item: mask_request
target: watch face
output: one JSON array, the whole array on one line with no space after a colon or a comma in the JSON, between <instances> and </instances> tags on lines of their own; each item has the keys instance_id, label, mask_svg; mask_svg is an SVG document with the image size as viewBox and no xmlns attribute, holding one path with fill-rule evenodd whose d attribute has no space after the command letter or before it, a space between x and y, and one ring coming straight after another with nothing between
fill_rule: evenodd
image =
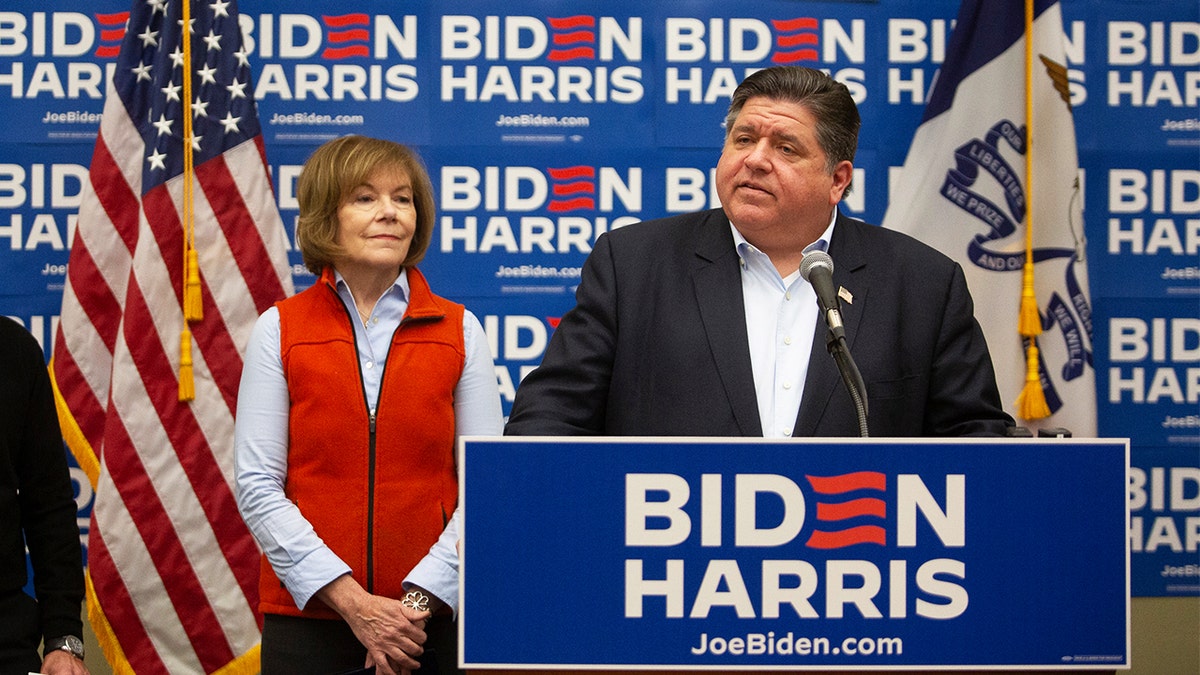
<instances>
[{"instance_id":1,"label":"watch face","mask_svg":"<svg viewBox=\"0 0 1200 675\"><path fill-rule=\"evenodd\" d=\"M75 636L65 636L49 641L47 647L52 650L60 650L67 651L80 659L84 659L84 644L81 639Z\"/></svg>"}]
</instances>

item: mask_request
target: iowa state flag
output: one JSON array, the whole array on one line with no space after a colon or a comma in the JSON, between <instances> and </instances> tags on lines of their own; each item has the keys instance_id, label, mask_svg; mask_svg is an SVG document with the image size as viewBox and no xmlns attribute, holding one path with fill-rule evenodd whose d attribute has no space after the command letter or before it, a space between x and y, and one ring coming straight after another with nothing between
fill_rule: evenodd
<instances>
[{"instance_id":1,"label":"iowa state flag","mask_svg":"<svg viewBox=\"0 0 1200 675\"><path fill-rule=\"evenodd\" d=\"M1055 0L1035 0L1031 35L1026 35L1025 8L1020 0L963 0L946 56L903 168L893 175L884 227L909 233L944 252L963 266L993 358L1003 402L1020 424L1033 428L1065 427L1078 437L1096 435L1096 410L1092 320L1074 126L1070 105L1061 7ZM1036 338L1038 375L1050 415L1042 419L1021 419L1016 402L1026 382L1026 342L1017 329L1026 254L1027 222L1031 229L1035 295L1042 331ZM1033 41L1029 83L1032 125L1026 115L1026 39ZM1032 153L1031 173L1026 168L1026 153Z\"/></svg>"}]
</instances>

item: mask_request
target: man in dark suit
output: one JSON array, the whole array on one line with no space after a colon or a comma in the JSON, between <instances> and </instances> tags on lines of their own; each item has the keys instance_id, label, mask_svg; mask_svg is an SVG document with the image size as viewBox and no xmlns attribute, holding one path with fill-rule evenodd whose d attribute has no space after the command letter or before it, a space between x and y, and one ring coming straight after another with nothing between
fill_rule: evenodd
<instances>
[{"instance_id":1,"label":"man in dark suit","mask_svg":"<svg viewBox=\"0 0 1200 675\"><path fill-rule=\"evenodd\" d=\"M505 433L515 435L859 436L858 417L834 361L826 352L826 327L817 314L815 291L797 270L807 250L826 249L836 263L833 277L841 302L847 343L866 384L870 435L886 437L1002 435L1013 423L1000 404L993 368L961 268L949 258L910 237L843 216L836 208L850 186L859 125L858 111L846 87L817 70L776 66L751 75L735 90L726 122L726 138L715 176L722 209L643 222L601 235L584 266L576 307L563 317L538 368L520 383Z\"/></svg>"}]
</instances>

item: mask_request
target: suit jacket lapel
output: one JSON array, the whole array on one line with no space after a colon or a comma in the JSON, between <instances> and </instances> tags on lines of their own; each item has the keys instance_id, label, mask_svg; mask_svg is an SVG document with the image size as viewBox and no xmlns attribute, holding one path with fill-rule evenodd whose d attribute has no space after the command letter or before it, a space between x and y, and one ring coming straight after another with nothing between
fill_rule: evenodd
<instances>
[{"instance_id":1,"label":"suit jacket lapel","mask_svg":"<svg viewBox=\"0 0 1200 675\"><path fill-rule=\"evenodd\" d=\"M872 226L850 219L839 212L828 252L835 261L833 278L835 285L850 292L854 298L852 303L843 300L840 304L848 344L852 354L870 288L867 283L865 274L858 274L867 265L868 253L864 250L867 245L858 228ZM832 396L844 385L835 361L827 348L827 327L823 318L818 317L802 401L793 433L794 437L817 435L817 431Z\"/></svg>"},{"instance_id":2,"label":"suit jacket lapel","mask_svg":"<svg viewBox=\"0 0 1200 675\"><path fill-rule=\"evenodd\" d=\"M741 434L745 436L762 436L750 357L739 263L728 220L720 209L708 212L697 230L696 256L692 276L696 299L717 370Z\"/></svg>"}]
</instances>

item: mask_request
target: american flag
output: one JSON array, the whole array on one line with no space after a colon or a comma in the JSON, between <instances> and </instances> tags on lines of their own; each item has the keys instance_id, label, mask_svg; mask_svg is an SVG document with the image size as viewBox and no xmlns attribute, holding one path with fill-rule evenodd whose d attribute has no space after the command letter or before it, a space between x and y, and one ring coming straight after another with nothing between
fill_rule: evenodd
<instances>
[{"instance_id":1,"label":"american flag","mask_svg":"<svg viewBox=\"0 0 1200 675\"><path fill-rule=\"evenodd\" d=\"M233 427L243 351L257 315L292 291L285 232L274 199L252 92L249 66L233 0L198 0L185 10L181 0L138 0L132 8L109 91L72 246L52 365L61 418L70 447L96 488L88 543L88 605L91 622L114 672L167 673L257 672L261 622L257 610L258 551L236 508L233 493ZM182 307L186 283L184 242L189 222L195 235L203 318L186 324ZM194 400L181 402L180 373L184 352L193 360ZM185 170L185 118L190 111L192 168ZM190 64L191 81L184 83L185 63ZM191 344L180 344L186 326ZM186 23L190 46L182 41Z\"/></svg>"}]
</instances>

